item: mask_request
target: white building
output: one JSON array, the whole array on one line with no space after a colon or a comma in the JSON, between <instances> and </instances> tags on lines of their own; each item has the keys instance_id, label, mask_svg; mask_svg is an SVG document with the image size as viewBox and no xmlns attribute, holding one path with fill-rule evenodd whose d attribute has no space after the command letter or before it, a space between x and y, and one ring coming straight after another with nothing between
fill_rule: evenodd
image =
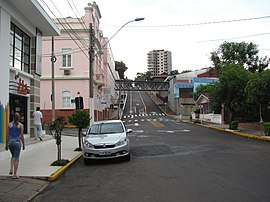
<instances>
[{"instance_id":1,"label":"white building","mask_svg":"<svg viewBox=\"0 0 270 202\"><path fill-rule=\"evenodd\" d=\"M60 31L38 2L37 0L0 0L0 62L1 60L0 67L1 71L0 78L0 84L1 88L0 95L0 142L5 142L8 122L12 119L12 114L18 112L21 116L21 121L24 125L24 133L30 134L33 128L33 120L31 115L35 108L40 105L40 87L41 65L41 50L42 48L41 37L46 36L52 36L59 35Z\"/></svg>"},{"instance_id":2,"label":"white building","mask_svg":"<svg viewBox=\"0 0 270 202\"><path fill-rule=\"evenodd\" d=\"M172 64L171 53L170 51L162 50L154 50L147 53L147 61L148 71L150 71L152 75L152 76L156 76L161 75L165 73L169 75L172 70Z\"/></svg>"}]
</instances>

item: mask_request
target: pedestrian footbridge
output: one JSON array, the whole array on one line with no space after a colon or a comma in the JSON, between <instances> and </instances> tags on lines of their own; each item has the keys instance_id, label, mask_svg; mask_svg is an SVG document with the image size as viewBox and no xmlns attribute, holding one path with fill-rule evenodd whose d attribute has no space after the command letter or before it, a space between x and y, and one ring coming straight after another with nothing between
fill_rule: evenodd
<instances>
[{"instance_id":1,"label":"pedestrian footbridge","mask_svg":"<svg viewBox=\"0 0 270 202\"><path fill-rule=\"evenodd\" d=\"M150 81L126 80L115 80L115 90L122 91L168 91L169 83L170 82L154 81Z\"/></svg>"}]
</instances>

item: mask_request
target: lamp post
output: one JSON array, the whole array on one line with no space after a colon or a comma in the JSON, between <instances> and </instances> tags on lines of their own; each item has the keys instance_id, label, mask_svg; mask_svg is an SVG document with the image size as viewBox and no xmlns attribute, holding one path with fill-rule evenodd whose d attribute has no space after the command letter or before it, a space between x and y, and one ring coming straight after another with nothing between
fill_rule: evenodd
<instances>
[{"instance_id":1,"label":"lamp post","mask_svg":"<svg viewBox=\"0 0 270 202\"><path fill-rule=\"evenodd\" d=\"M92 23L90 23L89 40L89 111L90 123L90 127L94 122L94 115L93 90L93 64L95 55L94 52L94 42L95 36L94 31L92 27ZM101 50L113 39L118 32L128 24L132 22L141 21L145 19L143 18L136 18L136 19L129 21L122 25L115 33L101 48Z\"/></svg>"},{"instance_id":2,"label":"lamp post","mask_svg":"<svg viewBox=\"0 0 270 202\"><path fill-rule=\"evenodd\" d=\"M118 32L128 24L132 22L141 21L145 19L146 18L136 18L136 19L129 21L122 25L115 33L102 47L101 49L102 49L114 38L117 33L118 35Z\"/></svg>"}]
</instances>

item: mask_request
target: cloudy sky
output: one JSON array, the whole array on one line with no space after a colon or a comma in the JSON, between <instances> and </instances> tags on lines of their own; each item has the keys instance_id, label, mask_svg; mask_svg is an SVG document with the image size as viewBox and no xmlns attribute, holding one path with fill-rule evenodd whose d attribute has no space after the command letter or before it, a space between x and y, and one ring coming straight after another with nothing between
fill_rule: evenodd
<instances>
[{"instance_id":1,"label":"cloudy sky","mask_svg":"<svg viewBox=\"0 0 270 202\"><path fill-rule=\"evenodd\" d=\"M110 42L115 60L124 62L128 68L125 75L129 78L133 79L137 72L143 73L147 71L147 53L152 50L164 49L172 52L172 69L181 72L184 70L194 70L208 67L211 63L209 59L210 52L218 49L219 45L225 41L243 42L252 42L259 45L260 56L270 56L270 3L266 0L164 0L96 0L102 16L101 21L101 28L104 36L111 38L121 26L137 17L145 17L143 21L130 23L122 29ZM79 12L81 16L84 14L84 7L93 1L81 0L60 0L54 1L54 6L51 0L42 0L51 8L58 17L65 17L70 16L75 17L74 10ZM61 15L55 8L55 4L60 11ZM69 6L72 5L73 9Z\"/></svg>"}]
</instances>

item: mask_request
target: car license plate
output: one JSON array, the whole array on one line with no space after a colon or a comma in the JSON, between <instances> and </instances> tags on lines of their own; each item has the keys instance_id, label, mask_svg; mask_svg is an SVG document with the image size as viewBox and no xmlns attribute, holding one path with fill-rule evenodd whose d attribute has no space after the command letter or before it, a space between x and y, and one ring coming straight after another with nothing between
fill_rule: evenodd
<instances>
[{"instance_id":1,"label":"car license plate","mask_svg":"<svg viewBox=\"0 0 270 202\"><path fill-rule=\"evenodd\" d=\"M99 155L108 155L112 153L108 151L107 151L101 151L100 150Z\"/></svg>"}]
</instances>

